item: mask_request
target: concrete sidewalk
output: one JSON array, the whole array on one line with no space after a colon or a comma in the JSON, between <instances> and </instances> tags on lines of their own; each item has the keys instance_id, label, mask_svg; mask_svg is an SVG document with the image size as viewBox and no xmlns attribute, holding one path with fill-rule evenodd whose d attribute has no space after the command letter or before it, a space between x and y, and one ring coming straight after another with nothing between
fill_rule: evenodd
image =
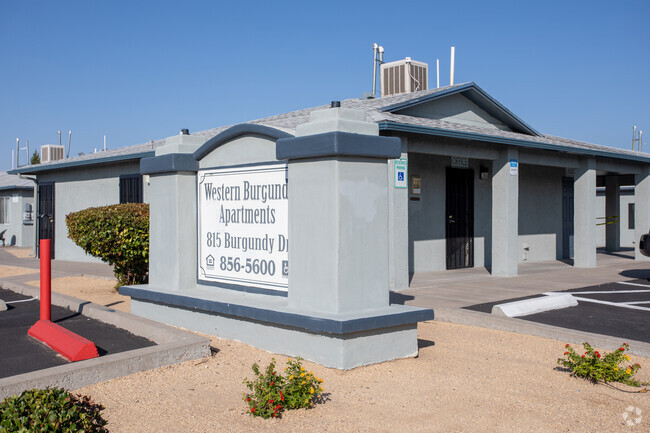
<instances>
[{"instance_id":1,"label":"concrete sidewalk","mask_svg":"<svg viewBox=\"0 0 650 433\"><path fill-rule=\"evenodd\" d=\"M633 260L634 252L631 248L615 253L608 253L599 248L597 256L598 268L576 268L567 263L560 261L525 263L519 265L519 275L514 277L493 277L483 268L475 268L415 274L412 279L409 288L393 294L391 302L436 309L455 309L472 305L529 296L551 291L557 291L641 278L650 278L650 262L638 261Z\"/></svg>"},{"instance_id":2,"label":"concrete sidewalk","mask_svg":"<svg viewBox=\"0 0 650 433\"><path fill-rule=\"evenodd\" d=\"M52 277L57 278L69 276L79 276L83 275L95 278L110 279L114 278L112 267L105 263L76 262L57 260L52 260ZM39 259L28 255L32 253L32 247L0 247L0 265L24 268L38 270L40 267ZM16 252L15 255L8 251Z\"/></svg>"}]
</instances>

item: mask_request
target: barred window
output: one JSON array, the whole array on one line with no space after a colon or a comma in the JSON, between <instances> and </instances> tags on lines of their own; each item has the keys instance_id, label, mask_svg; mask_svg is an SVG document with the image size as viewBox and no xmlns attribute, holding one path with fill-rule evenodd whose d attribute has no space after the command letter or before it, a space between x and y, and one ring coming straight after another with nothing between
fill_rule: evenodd
<instances>
[{"instance_id":1,"label":"barred window","mask_svg":"<svg viewBox=\"0 0 650 433\"><path fill-rule=\"evenodd\" d=\"M143 203L143 186L142 177L139 173L135 175L126 175L120 176L120 203Z\"/></svg>"},{"instance_id":2,"label":"barred window","mask_svg":"<svg viewBox=\"0 0 650 433\"><path fill-rule=\"evenodd\" d=\"M0 224L9 224L10 222L10 198L8 197L1 197L0 200Z\"/></svg>"},{"instance_id":3,"label":"barred window","mask_svg":"<svg viewBox=\"0 0 650 433\"><path fill-rule=\"evenodd\" d=\"M628 206L628 229L632 230L635 229L635 204L633 203L629 203Z\"/></svg>"}]
</instances>

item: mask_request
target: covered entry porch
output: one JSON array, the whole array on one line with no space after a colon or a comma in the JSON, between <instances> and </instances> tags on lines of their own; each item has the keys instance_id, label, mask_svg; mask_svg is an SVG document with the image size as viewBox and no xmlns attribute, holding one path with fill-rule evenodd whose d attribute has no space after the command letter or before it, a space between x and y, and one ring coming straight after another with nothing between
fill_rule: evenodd
<instances>
[{"instance_id":1,"label":"covered entry porch","mask_svg":"<svg viewBox=\"0 0 650 433\"><path fill-rule=\"evenodd\" d=\"M573 266L579 268L595 268L604 257L597 251L619 252L624 247L629 249L623 252L637 261L648 260L628 245L621 244L621 187L633 188L635 205L632 209L635 226L633 238L637 239L650 228L650 179L647 165L603 155L586 155L584 151L564 152L442 137L402 136L403 158L408 158L410 182L408 191L392 191L393 210L391 226L393 233L408 235L394 237L395 248L402 244L409 255L400 259L408 263L408 277L399 271L400 252L393 252L394 288L400 290L412 286L417 275L432 273L444 280L437 272L455 269L474 268L486 275L510 277L519 275L524 268L535 267L545 268L549 262L558 262L558 266ZM597 187L604 188L604 205L597 200ZM464 215L457 214L451 202L461 202ZM461 220L465 229L453 231L449 228ZM450 185L470 178L466 186ZM599 240L599 230L605 230L604 243ZM414 180L419 184L419 191L413 188Z\"/></svg>"}]
</instances>

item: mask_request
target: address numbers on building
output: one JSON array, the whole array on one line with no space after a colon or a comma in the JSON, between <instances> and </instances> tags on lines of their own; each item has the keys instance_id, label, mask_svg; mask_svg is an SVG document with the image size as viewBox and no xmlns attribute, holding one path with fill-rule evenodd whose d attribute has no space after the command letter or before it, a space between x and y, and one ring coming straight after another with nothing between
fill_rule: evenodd
<instances>
[{"instance_id":1,"label":"address numbers on building","mask_svg":"<svg viewBox=\"0 0 650 433\"><path fill-rule=\"evenodd\" d=\"M200 281L222 283L276 290L287 291L288 283L288 192L286 163L248 167L200 170L197 175L198 211L198 275Z\"/></svg>"}]
</instances>

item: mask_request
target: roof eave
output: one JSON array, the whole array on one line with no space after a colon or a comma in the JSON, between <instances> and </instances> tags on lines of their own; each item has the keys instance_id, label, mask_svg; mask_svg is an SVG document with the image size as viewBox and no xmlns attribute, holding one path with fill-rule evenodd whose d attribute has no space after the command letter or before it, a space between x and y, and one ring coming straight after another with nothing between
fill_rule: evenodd
<instances>
[{"instance_id":1,"label":"roof eave","mask_svg":"<svg viewBox=\"0 0 650 433\"><path fill-rule=\"evenodd\" d=\"M15 190L33 191L33 187L27 186L20 186L14 185L11 185L7 186L2 186L0 187L0 191Z\"/></svg>"},{"instance_id":2,"label":"roof eave","mask_svg":"<svg viewBox=\"0 0 650 433\"><path fill-rule=\"evenodd\" d=\"M36 174L44 172L58 170L68 168L94 165L107 164L150 157L155 155L155 150L149 151L123 155L119 155L101 158L97 158L86 160L74 161L43 165L37 165L14 169L8 172L8 174Z\"/></svg>"},{"instance_id":3,"label":"roof eave","mask_svg":"<svg viewBox=\"0 0 650 433\"><path fill-rule=\"evenodd\" d=\"M576 154L620 159L633 161L650 163L650 157L623 154L601 150L572 147L554 144L542 143L520 139L501 137L484 134L465 132L432 127L405 124L388 121L383 121L379 123L379 129L386 131L405 132L470 140L503 144L533 149L558 151Z\"/></svg>"}]
</instances>

